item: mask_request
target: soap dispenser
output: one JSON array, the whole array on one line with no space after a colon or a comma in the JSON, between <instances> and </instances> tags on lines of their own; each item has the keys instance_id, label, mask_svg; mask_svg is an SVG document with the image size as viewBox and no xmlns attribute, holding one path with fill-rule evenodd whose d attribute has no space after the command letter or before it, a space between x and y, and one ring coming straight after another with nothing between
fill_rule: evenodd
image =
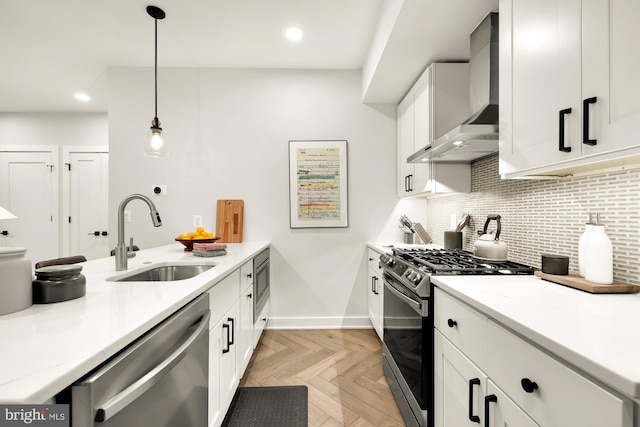
<instances>
[{"instance_id":1,"label":"soap dispenser","mask_svg":"<svg viewBox=\"0 0 640 427\"><path fill-rule=\"evenodd\" d=\"M578 256L579 272L580 277L585 277L587 260L586 260L587 241L589 237L593 230L594 223L592 221L592 215L590 212L588 215L588 221L585 225L584 231L580 237L579 240Z\"/></svg>"}]
</instances>

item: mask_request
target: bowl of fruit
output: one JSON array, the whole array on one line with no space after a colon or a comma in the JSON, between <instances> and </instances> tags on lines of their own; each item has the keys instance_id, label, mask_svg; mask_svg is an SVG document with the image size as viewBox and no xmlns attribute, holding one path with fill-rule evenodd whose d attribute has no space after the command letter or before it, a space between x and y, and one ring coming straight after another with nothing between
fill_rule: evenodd
<instances>
[{"instance_id":1,"label":"bowl of fruit","mask_svg":"<svg viewBox=\"0 0 640 427\"><path fill-rule=\"evenodd\" d=\"M193 232L189 232L185 234L180 234L175 240L179 242L185 246L184 251L189 252L193 251L193 243L211 243L219 240L219 237L216 237L213 233L205 231L203 227L199 227Z\"/></svg>"}]
</instances>

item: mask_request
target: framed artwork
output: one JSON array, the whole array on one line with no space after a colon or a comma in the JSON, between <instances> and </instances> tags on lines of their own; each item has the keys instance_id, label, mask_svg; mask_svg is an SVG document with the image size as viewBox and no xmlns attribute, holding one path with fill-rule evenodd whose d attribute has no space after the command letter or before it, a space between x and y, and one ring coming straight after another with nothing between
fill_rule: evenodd
<instances>
[{"instance_id":1,"label":"framed artwork","mask_svg":"<svg viewBox=\"0 0 640 427\"><path fill-rule=\"evenodd\" d=\"M347 151L347 140L308 140L306 141L289 141L290 203L290 228L319 228L348 227Z\"/></svg>"}]
</instances>

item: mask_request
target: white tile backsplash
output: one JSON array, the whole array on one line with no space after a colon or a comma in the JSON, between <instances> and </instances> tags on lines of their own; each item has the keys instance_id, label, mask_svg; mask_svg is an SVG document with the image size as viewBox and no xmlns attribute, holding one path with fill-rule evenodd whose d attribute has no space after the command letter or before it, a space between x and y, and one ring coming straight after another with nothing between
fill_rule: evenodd
<instances>
[{"instance_id":1,"label":"white tile backsplash","mask_svg":"<svg viewBox=\"0 0 640 427\"><path fill-rule=\"evenodd\" d=\"M438 197L427 200L427 230L436 243L442 244L444 231L450 229L450 217L452 213L469 213L473 220L464 231L463 245L466 250L473 250L473 244L477 237L477 230L482 230L488 214L501 214L501 239L508 243L509 259L540 267L542 253L562 254L570 257L570 271L578 271L578 241L588 219L588 212L599 213L600 222L606 225L606 231L613 243L614 280L640 285L640 169L619 171L584 177L555 180L502 180L498 174L498 154L476 160L471 166L472 192ZM495 221L491 222L490 229L495 229Z\"/></svg>"}]
</instances>

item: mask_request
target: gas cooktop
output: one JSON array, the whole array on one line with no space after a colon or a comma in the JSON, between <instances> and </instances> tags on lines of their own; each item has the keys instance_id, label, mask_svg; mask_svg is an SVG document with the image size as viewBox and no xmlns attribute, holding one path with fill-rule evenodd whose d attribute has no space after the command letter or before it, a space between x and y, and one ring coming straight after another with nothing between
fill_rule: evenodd
<instances>
[{"instance_id":1,"label":"gas cooktop","mask_svg":"<svg viewBox=\"0 0 640 427\"><path fill-rule=\"evenodd\" d=\"M431 293L430 277L436 275L485 275L489 274L498 275L532 275L537 268L511 261L493 261L476 258L471 252L455 249L392 248L392 254L381 254L380 259L380 265L383 269L385 281L392 281L398 285L409 289L420 298L428 298Z\"/></svg>"},{"instance_id":2,"label":"gas cooktop","mask_svg":"<svg viewBox=\"0 0 640 427\"><path fill-rule=\"evenodd\" d=\"M393 255L425 273L439 274L533 274L536 268L523 264L512 261L495 261L476 258L471 252L457 249L448 249L392 248Z\"/></svg>"}]
</instances>

